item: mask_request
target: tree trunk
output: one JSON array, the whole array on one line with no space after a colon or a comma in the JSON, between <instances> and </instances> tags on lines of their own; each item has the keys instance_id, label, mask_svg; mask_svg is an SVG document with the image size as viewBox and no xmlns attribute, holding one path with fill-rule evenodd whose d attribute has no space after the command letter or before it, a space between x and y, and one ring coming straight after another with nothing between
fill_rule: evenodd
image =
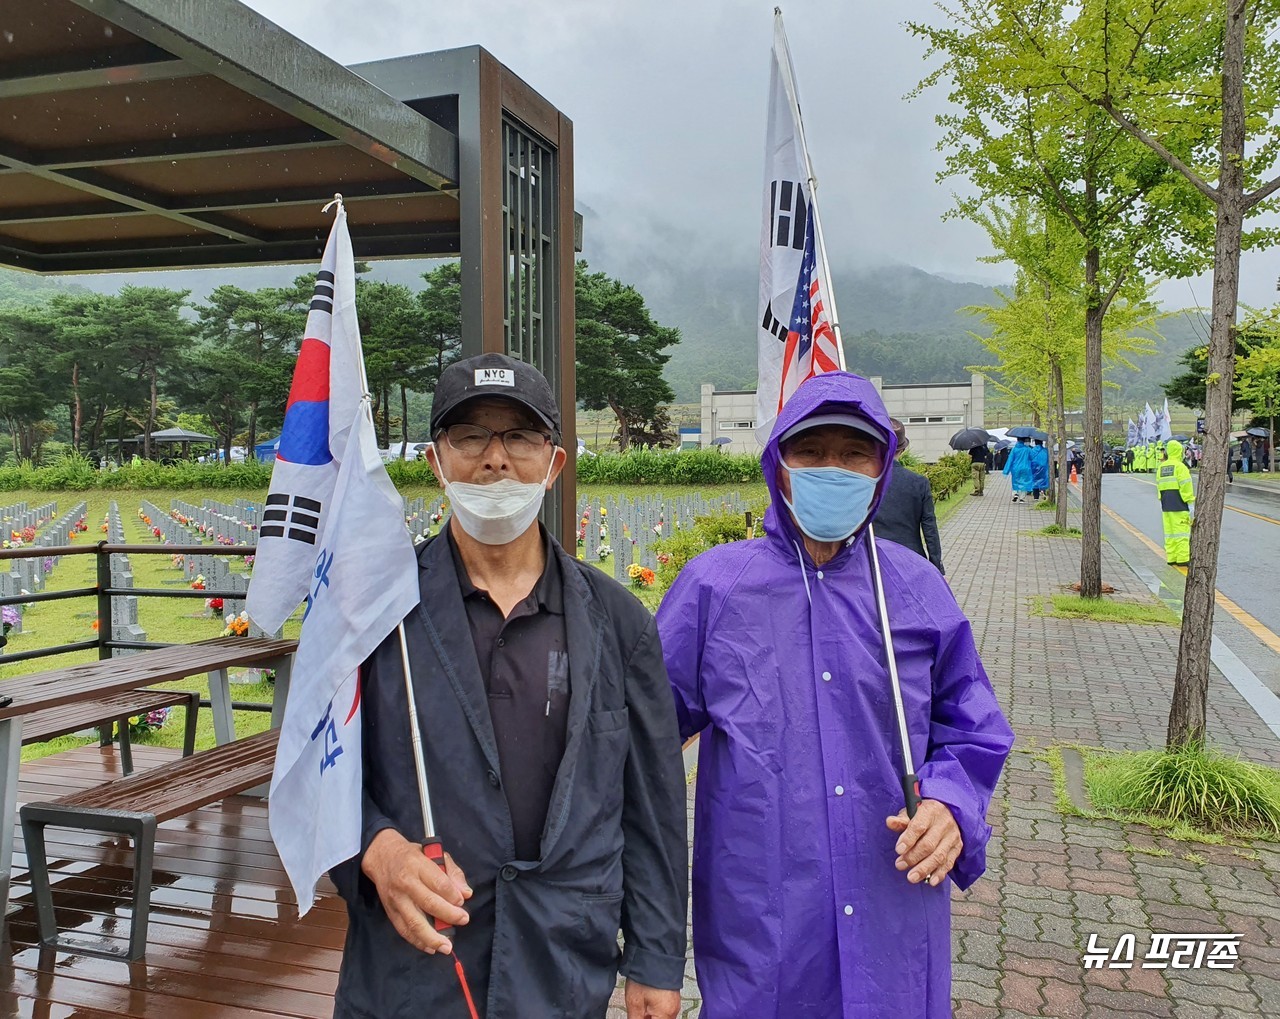
<instances>
[{"instance_id":1,"label":"tree trunk","mask_svg":"<svg viewBox=\"0 0 1280 1019\"><path fill-rule=\"evenodd\" d=\"M1053 486L1055 502L1055 524L1064 531L1068 525L1068 473L1067 462L1064 385L1061 362L1055 357L1051 362L1054 395L1054 406L1053 419L1058 442L1056 482Z\"/></svg>"},{"instance_id":2,"label":"tree trunk","mask_svg":"<svg viewBox=\"0 0 1280 1019\"><path fill-rule=\"evenodd\" d=\"M102 450L103 445L103 430L105 418L106 404L99 402L93 423L91 427L91 448Z\"/></svg>"},{"instance_id":3,"label":"tree trunk","mask_svg":"<svg viewBox=\"0 0 1280 1019\"><path fill-rule=\"evenodd\" d=\"M251 402L249 406L250 412L248 430L246 453L246 460L256 458L255 448L256 446L256 417L258 406L256 402Z\"/></svg>"},{"instance_id":4,"label":"tree trunk","mask_svg":"<svg viewBox=\"0 0 1280 1019\"><path fill-rule=\"evenodd\" d=\"M158 400L157 378L158 370L157 366L153 364L150 371L150 396L144 440L144 457L148 459L152 458L152 445L151 434L155 429L155 423Z\"/></svg>"},{"instance_id":5,"label":"tree trunk","mask_svg":"<svg viewBox=\"0 0 1280 1019\"><path fill-rule=\"evenodd\" d=\"M73 396L72 429L72 448L78 451L80 447L82 416L82 409L78 386L79 374L79 367L78 363L73 362L72 371L72 392Z\"/></svg>"},{"instance_id":6,"label":"tree trunk","mask_svg":"<svg viewBox=\"0 0 1280 1019\"><path fill-rule=\"evenodd\" d=\"M1166 742L1170 748L1201 740L1205 737L1207 692L1221 525L1225 502L1225 478L1230 441L1231 411L1235 364L1235 322L1237 310L1242 229L1245 207L1242 163L1245 137L1243 85L1246 3L1228 8L1223 46L1222 93L1222 128L1214 249L1214 270L1205 419L1206 433L1191 538L1191 562L1185 587L1179 650Z\"/></svg>"},{"instance_id":7,"label":"tree trunk","mask_svg":"<svg viewBox=\"0 0 1280 1019\"><path fill-rule=\"evenodd\" d=\"M381 392L382 416L382 445L387 448L391 446L390 439L389 391L385 386Z\"/></svg>"},{"instance_id":8,"label":"tree trunk","mask_svg":"<svg viewBox=\"0 0 1280 1019\"><path fill-rule=\"evenodd\" d=\"M625 452L629 449L630 443L630 432L624 411L619 405L610 400L609 405L618 420L618 437L620 452Z\"/></svg>"},{"instance_id":9,"label":"tree trunk","mask_svg":"<svg viewBox=\"0 0 1280 1019\"><path fill-rule=\"evenodd\" d=\"M402 416L402 444L401 459L407 460L408 432L408 418L407 391L405 385L401 384L400 389Z\"/></svg>"},{"instance_id":10,"label":"tree trunk","mask_svg":"<svg viewBox=\"0 0 1280 1019\"><path fill-rule=\"evenodd\" d=\"M1103 395L1102 362L1103 321L1105 310L1098 278L1100 258L1099 249L1090 243L1085 255L1086 312L1085 317L1085 385L1086 389L1084 429L1083 474L1080 480L1082 509L1082 542L1080 576L1081 597L1095 599L1101 597L1101 488ZM1096 208L1096 185L1090 179L1086 186L1090 208Z\"/></svg>"}]
</instances>

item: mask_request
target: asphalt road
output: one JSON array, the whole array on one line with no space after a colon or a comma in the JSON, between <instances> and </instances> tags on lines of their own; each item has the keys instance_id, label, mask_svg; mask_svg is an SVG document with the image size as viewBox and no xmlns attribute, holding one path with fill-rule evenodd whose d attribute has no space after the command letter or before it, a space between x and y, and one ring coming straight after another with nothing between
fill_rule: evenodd
<instances>
[{"instance_id":1,"label":"asphalt road","mask_svg":"<svg viewBox=\"0 0 1280 1019\"><path fill-rule=\"evenodd\" d=\"M1280 499L1229 488L1223 522L1217 583L1218 590L1275 633L1280 634ZM1162 520L1153 475L1104 474L1103 479L1103 503L1163 548Z\"/></svg>"}]
</instances>

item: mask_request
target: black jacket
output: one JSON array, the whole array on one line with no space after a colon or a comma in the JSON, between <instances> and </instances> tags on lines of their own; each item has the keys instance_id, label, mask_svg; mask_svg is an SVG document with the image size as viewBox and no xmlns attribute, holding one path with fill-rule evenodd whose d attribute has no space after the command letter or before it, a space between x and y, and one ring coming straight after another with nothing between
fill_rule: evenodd
<instances>
[{"instance_id":1,"label":"black jacket","mask_svg":"<svg viewBox=\"0 0 1280 1019\"><path fill-rule=\"evenodd\" d=\"M930 485L927 478L896 463L892 469L890 481L874 517L873 526L876 537L886 539L902 545L929 559L938 570L944 573L939 536Z\"/></svg>"},{"instance_id":2,"label":"black jacket","mask_svg":"<svg viewBox=\"0 0 1280 1019\"><path fill-rule=\"evenodd\" d=\"M539 862L517 861L486 697L449 546L435 539L418 550L421 604L405 623L437 831L474 888L469 923L459 928L454 942L483 1019L602 1019L619 972L650 986L677 989L683 984L686 941L687 868L686 791L677 723L654 620L631 594L599 570L578 562L552 541L562 569L570 672L570 700L566 750L553 789ZM465 1019L467 1013L450 958L421 954L397 935L357 857L334 868L331 876L348 905L349 923L334 1016L371 1019ZM410 741L398 639L393 633L362 669L365 770L364 847L382 828L393 827L415 842L423 833ZM616 947L620 927L626 949Z\"/></svg>"}]
</instances>

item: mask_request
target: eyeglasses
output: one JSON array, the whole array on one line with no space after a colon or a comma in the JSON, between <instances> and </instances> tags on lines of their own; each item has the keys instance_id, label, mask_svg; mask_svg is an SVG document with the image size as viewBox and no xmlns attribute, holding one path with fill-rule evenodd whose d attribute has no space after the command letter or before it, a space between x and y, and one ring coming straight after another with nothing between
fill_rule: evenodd
<instances>
[{"instance_id":1,"label":"eyeglasses","mask_svg":"<svg viewBox=\"0 0 1280 1019\"><path fill-rule=\"evenodd\" d=\"M449 446L465 457L479 457L484 453L495 436L499 437L507 453L515 460L526 460L536 458L552 440L551 436L535 429L520 428L497 431L476 424L460 423L445 427L444 433Z\"/></svg>"}]
</instances>

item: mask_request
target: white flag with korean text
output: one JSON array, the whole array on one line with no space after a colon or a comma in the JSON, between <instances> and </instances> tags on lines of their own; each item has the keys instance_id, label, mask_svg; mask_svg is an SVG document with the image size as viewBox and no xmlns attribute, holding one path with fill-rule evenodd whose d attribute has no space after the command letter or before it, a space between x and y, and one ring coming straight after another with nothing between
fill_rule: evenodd
<instances>
[{"instance_id":1,"label":"white flag with korean text","mask_svg":"<svg viewBox=\"0 0 1280 1019\"><path fill-rule=\"evenodd\" d=\"M402 502L379 456L367 399L359 405L350 429L310 578L306 609L270 789L268 826L296 895L301 915L312 906L317 881L329 868L357 854L361 848L362 812L362 760L359 667L419 602L416 555L404 521Z\"/></svg>"}]
</instances>

